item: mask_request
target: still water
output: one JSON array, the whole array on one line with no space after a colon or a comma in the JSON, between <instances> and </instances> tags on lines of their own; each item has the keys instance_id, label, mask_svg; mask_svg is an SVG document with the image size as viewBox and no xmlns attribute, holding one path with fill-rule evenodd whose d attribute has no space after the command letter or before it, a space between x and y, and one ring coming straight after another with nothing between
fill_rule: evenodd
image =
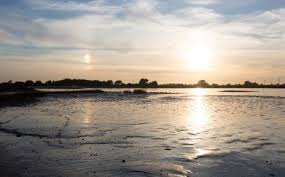
<instances>
[{"instance_id":1,"label":"still water","mask_svg":"<svg viewBox=\"0 0 285 177\"><path fill-rule=\"evenodd\" d=\"M222 89L154 89L148 91L161 92L168 92L173 94L128 95L116 92L103 94L50 95L42 98L36 103L19 107L8 107L0 109L0 176L22 176L33 177L44 176L48 177L55 176L81 177L86 176L171 176L216 177L256 177L285 176L285 90L277 89L255 89L256 92L232 93L220 92Z\"/></svg>"}]
</instances>

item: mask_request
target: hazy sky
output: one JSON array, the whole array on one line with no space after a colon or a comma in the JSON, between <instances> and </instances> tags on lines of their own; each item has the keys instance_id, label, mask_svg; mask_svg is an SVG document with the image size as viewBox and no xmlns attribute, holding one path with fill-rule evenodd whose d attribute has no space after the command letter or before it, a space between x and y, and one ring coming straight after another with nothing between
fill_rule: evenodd
<instances>
[{"instance_id":1,"label":"hazy sky","mask_svg":"<svg viewBox=\"0 0 285 177\"><path fill-rule=\"evenodd\" d=\"M143 76L161 82L175 82L192 83L200 79L205 79L212 83L241 82L248 79L254 81L270 83L280 79L285 83L285 0L128 0L0 0L0 81L14 80L53 80L65 78L105 79L120 79L124 81L136 81Z\"/></svg>"}]
</instances>

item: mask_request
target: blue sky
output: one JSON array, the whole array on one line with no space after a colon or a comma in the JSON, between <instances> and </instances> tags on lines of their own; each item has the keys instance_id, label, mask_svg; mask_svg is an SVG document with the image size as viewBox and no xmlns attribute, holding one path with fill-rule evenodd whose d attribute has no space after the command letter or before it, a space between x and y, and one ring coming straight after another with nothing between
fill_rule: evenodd
<instances>
[{"instance_id":1,"label":"blue sky","mask_svg":"<svg viewBox=\"0 0 285 177\"><path fill-rule=\"evenodd\" d=\"M242 82L245 78L261 82L273 82L279 78L285 78L285 53L285 0L246 0L242 1L226 0L126 0L119 1L112 0L1 0L0 7L0 81L13 80L38 79L44 80L71 77L93 79L120 79L128 81L134 81L141 77L149 77L164 82L194 82L198 79L206 79L212 82ZM206 70L195 70L183 66L193 63L186 60L200 60L205 52L210 53L206 56L211 59ZM83 60L86 54L90 55L91 61L87 63ZM193 56L193 49L197 49L201 54ZM43 68L39 72L34 68Z\"/></svg>"}]
</instances>

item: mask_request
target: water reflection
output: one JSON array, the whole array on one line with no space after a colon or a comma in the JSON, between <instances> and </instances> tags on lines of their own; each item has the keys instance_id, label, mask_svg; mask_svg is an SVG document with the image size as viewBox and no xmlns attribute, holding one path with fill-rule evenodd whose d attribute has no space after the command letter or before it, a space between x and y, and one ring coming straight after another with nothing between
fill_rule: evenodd
<instances>
[{"instance_id":1,"label":"water reflection","mask_svg":"<svg viewBox=\"0 0 285 177\"><path fill-rule=\"evenodd\" d=\"M204 156L208 154L209 154L213 153L209 150L205 149L196 148L194 151L194 153L188 154L187 157L192 160L196 159L202 156Z\"/></svg>"},{"instance_id":2,"label":"water reflection","mask_svg":"<svg viewBox=\"0 0 285 177\"><path fill-rule=\"evenodd\" d=\"M93 106L91 101L90 100L86 100L83 105L84 112L83 117L83 124L88 125L92 123L93 121L94 110L94 106Z\"/></svg>"},{"instance_id":3,"label":"water reflection","mask_svg":"<svg viewBox=\"0 0 285 177\"><path fill-rule=\"evenodd\" d=\"M198 88L194 88L196 89L191 89L191 95L199 96L203 96L206 95L207 91L206 93L206 89Z\"/></svg>"},{"instance_id":4,"label":"water reflection","mask_svg":"<svg viewBox=\"0 0 285 177\"><path fill-rule=\"evenodd\" d=\"M188 120L189 120L189 124L191 128L194 132L198 132L203 131L203 130L207 124L209 117L205 104L205 96L206 92L204 89L198 88L197 89L193 89L194 100L191 100L190 109L191 111Z\"/></svg>"}]
</instances>

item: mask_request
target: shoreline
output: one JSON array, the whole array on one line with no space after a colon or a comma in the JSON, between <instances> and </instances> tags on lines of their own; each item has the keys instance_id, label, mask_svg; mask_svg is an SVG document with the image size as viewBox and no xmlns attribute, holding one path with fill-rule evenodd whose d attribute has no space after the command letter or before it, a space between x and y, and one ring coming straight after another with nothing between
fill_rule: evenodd
<instances>
[{"instance_id":1,"label":"shoreline","mask_svg":"<svg viewBox=\"0 0 285 177\"><path fill-rule=\"evenodd\" d=\"M23 105L32 103L38 101L37 98L42 97L49 95L59 95L80 94L108 94L112 93L113 94L115 93L129 95L140 95L161 94L174 94L176 93L164 92L147 92L146 90L140 89L136 89L132 91L128 90L113 92L115 91L106 91L98 89L92 90L88 89L90 90L75 90L55 91L41 91L37 90L31 91L8 92L0 92L0 107L11 106Z\"/></svg>"},{"instance_id":2,"label":"shoreline","mask_svg":"<svg viewBox=\"0 0 285 177\"><path fill-rule=\"evenodd\" d=\"M29 91L24 90L22 91L0 92L0 108L2 107L17 106L21 106L31 104L41 100L37 98L44 97L50 95L80 95L97 94L101 95L101 94L105 95L109 94L132 95L141 95L145 96L163 94L183 94L182 92L173 90L166 90L170 88L148 88L140 89L128 88L130 89L122 88L114 88L114 90L107 88L94 89L90 88L78 89L59 89L61 88L55 89L41 89ZM258 95L251 95L252 96L272 96L270 95L264 95L263 91L267 89L254 88L253 90L243 88L241 89L223 89L219 88L216 92L217 96L219 93L224 94L228 93L229 94L251 94L249 93L256 94ZM206 89L213 90L208 88L201 88ZM187 90L184 92L187 93ZM272 88L267 88L270 89Z\"/></svg>"}]
</instances>

